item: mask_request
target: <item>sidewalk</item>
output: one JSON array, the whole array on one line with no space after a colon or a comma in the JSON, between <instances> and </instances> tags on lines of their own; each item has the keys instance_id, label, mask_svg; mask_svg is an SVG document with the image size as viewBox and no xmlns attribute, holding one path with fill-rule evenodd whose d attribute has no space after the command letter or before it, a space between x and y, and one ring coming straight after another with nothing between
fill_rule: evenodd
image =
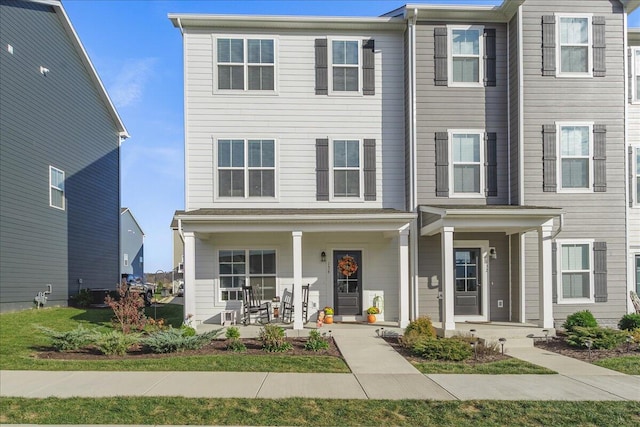
<instances>
[{"instance_id":1,"label":"sidewalk","mask_svg":"<svg viewBox=\"0 0 640 427\"><path fill-rule=\"evenodd\" d=\"M626 375L560 355L535 348L515 348L508 351L510 355L556 371L557 375L469 375L439 374L423 375L378 336L375 328L347 328L333 327L332 334L352 373L347 374L298 373L202 372L132 372L42 371L0 371L0 395L39 398L51 397L168 396L215 398L282 398L295 397L329 399L379 399L460 400L629 400L640 401L640 377ZM328 383L333 384L331 396L319 385Z\"/></svg>"}]
</instances>

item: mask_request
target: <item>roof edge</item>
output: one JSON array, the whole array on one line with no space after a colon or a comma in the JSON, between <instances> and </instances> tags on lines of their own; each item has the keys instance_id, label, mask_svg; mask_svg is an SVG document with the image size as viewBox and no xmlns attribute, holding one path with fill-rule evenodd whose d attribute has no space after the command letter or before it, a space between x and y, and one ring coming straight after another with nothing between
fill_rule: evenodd
<instances>
[{"instance_id":1,"label":"roof edge","mask_svg":"<svg viewBox=\"0 0 640 427\"><path fill-rule=\"evenodd\" d=\"M504 0L502 4L498 6L488 5L467 5L415 4L409 3L402 7L393 10L381 16L397 17L402 15L406 19L417 17L417 19L451 21L449 20L462 21L493 22L507 22L514 16L518 9L526 0Z\"/></svg>"}]
</instances>

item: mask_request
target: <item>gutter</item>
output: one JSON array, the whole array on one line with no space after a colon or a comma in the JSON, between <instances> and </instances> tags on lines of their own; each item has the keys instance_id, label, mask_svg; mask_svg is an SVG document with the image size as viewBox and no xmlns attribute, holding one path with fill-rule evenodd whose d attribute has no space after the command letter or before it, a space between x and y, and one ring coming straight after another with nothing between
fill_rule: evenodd
<instances>
[{"instance_id":1,"label":"gutter","mask_svg":"<svg viewBox=\"0 0 640 427\"><path fill-rule=\"evenodd\" d=\"M409 78L410 108L409 112L410 116L409 136L410 150L410 192L409 196L410 200L410 211L417 213L418 209L417 200L418 200L417 191L417 107L416 70L416 27L418 16L418 9L414 7L413 16L408 22L409 36ZM409 264L412 289L411 296L410 320L416 319L419 315L419 280L417 267L418 257L418 246L419 230L417 216L411 223L410 236L410 266Z\"/></svg>"}]
</instances>

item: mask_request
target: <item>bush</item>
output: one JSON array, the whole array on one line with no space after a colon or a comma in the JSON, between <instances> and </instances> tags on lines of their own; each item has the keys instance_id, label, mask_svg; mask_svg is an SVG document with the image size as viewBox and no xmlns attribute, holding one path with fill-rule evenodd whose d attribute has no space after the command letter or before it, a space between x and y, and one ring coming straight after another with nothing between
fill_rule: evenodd
<instances>
[{"instance_id":1,"label":"bush","mask_svg":"<svg viewBox=\"0 0 640 427\"><path fill-rule=\"evenodd\" d=\"M563 325L564 330L568 332L573 331L575 327L596 327L598 326L597 322L592 313L588 309L583 311L579 311L568 316L566 320Z\"/></svg>"},{"instance_id":2,"label":"bush","mask_svg":"<svg viewBox=\"0 0 640 427\"><path fill-rule=\"evenodd\" d=\"M634 314L627 314L622 317L618 324L619 329L624 330L632 331L640 328L640 314L632 313Z\"/></svg>"},{"instance_id":3,"label":"bush","mask_svg":"<svg viewBox=\"0 0 640 427\"><path fill-rule=\"evenodd\" d=\"M471 347L467 342L454 338L432 338L422 337L415 342L412 348L413 354L429 360L458 361L462 361L471 357L473 353Z\"/></svg>"},{"instance_id":4,"label":"bush","mask_svg":"<svg viewBox=\"0 0 640 427\"><path fill-rule=\"evenodd\" d=\"M227 339L239 339L240 337L240 333L239 328L231 326L232 327L227 328L225 335Z\"/></svg>"},{"instance_id":5,"label":"bush","mask_svg":"<svg viewBox=\"0 0 640 427\"><path fill-rule=\"evenodd\" d=\"M586 343L589 339L592 342L591 349L614 349L626 341L627 334L625 332L616 330L610 328L594 327L583 327L577 326L567 335L567 343L572 346L577 347L586 348Z\"/></svg>"},{"instance_id":6,"label":"bush","mask_svg":"<svg viewBox=\"0 0 640 427\"><path fill-rule=\"evenodd\" d=\"M267 324L260 330L259 339L263 345L263 349L268 352L283 352L292 349L292 344L286 340L284 329L275 325Z\"/></svg>"},{"instance_id":7,"label":"bush","mask_svg":"<svg viewBox=\"0 0 640 427\"><path fill-rule=\"evenodd\" d=\"M124 355L131 346L139 342L140 336L137 334L126 334L120 331L111 331L109 332L103 333L98 336L94 344L100 352L106 355Z\"/></svg>"},{"instance_id":8,"label":"bush","mask_svg":"<svg viewBox=\"0 0 640 427\"><path fill-rule=\"evenodd\" d=\"M227 350L237 352L243 352L247 350L246 346L240 339L240 332L238 328L232 326L227 329L225 335L227 339Z\"/></svg>"},{"instance_id":9,"label":"bush","mask_svg":"<svg viewBox=\"0 0 640 427\"><path fill-rule=\"evenodd\" d=\"M305 350L316 351L325 350L329 348L329 344L321 335L317 330L312 330L309 334L307 341L304 346Z\"/></svg>"},{"instance_id":10,"label":"bush","mask_svg":"<svg viewBox=\"0 0 640 427\"><path fill-rule=\"evenodd\" d=\"M150 334L161 330L169 328L167 327L165 319L161 318L157 319L151 318L150 317L146 319L146 323L144 327L144 332L148 334Z\"/></svg>"},{"instance_id":11,"label":"bush","mask_svg":"<svg viewBox=\"0 0 640 427\"><path fill-rule=\"evenodd\" d=\"M185 335L183 329L179 329L169 328L169 329L157 332L149 336L142 341L144 348L154 353L168 353L179 352L187 350L196 350L201 348L213 340L220 332L220 330L216 330L200 335Z\"/></svg>"},{"instance_id":12,"label":"bush","mask_svg":"<svg viewBox=\"0 0 640 427\"><path fill-rule=\"evenodd\" d=\"M73 330L60 332L40 325L36 325L36 328L42 332L50 341L52 347L59 352L61 351L76 350L85 346L94 341L95 337L95 332L85 328L81 325L74 329Z\"/></svg>"},{"instance_id":13,"label":"bush","mask_svg":"<svg viewBox=\"0 0 640 427\"><path fill-rule=\"evenodd\" d=\"M73 298L77 307L84 308L89 307L93 301L93 298L91 293L89 289L81 289Z\"/></svg>"},{"instance_id":14,"label":"bush","mask_svg":"<svg viewBox=\"0 0 640 427\"><path fill-rule=\"evenodd\" d=\"M115 299L110 295L106 297L105 301L114 312L114 316L113 322L116 328L126 334L135 331L142 331L146 323L146 317L144 314L144 309L145 303L143 298L140 294L133 292L129 292L126 284L121 284L118 288L119 299Z\"/></svg>"},{"instance_id":15,"label":"bush","mask_svg":"<svg viewBox=\"0 0 640 427\"><path fill-rule=\"evenodd\" d=\"M196 331L193 327L186 325L182 324L184 325L181 325L180 329L183 336L188 337L196 336Z\"/></svg>"},{"instance_id":16,"label":"bush","mask_svg":"<svg viewBox=\"0 0 640 427\"><path fill-rule=\"evenodd\" d=\"M636 343L640 344L640 328L638 328L631 331L630 332L630 336L631 336L633 341Z\"/></svg>"},{"instance_id":17,"label":"bush","mask_svg":"<svg viewBox=\"0 0 640 427\"><path fill-rule=\"evenodd\" d=\"M403 347L411 349L417 341L423 338L436 338L436 332L433 326L430 318L426 316L422 316L415 320L410 322L408 326L405 329L404 334L399 341Z\"/></svg>"}]
</instances>

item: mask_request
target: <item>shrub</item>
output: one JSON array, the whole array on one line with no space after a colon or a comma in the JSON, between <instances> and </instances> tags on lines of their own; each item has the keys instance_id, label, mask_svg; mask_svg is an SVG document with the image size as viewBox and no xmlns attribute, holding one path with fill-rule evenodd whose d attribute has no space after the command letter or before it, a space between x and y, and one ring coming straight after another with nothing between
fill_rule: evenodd
<instances>
[{"instance_id":1,"label":"shrub","mask_svg":"<svg viewBox=\"0 0 640 427\"><path fill-rule=\"evenodd\" d=\"M246 346L240 339L240 332L238 328L232 326L226 329L225 335L227 339L227 350L238 352L243 352L247 350Z\"/></svg>"},{"instance_id":2,"label":"shrub","mask_svg":"<svg viewBox=\"0 0 640 427\"><path fill-rule=\"evenodd\" d=\"M618 324L619 329L631 331L640 328L640 314L632 313L634 314L627 314L622 317Z\"/></svg>"},{"instance_id":3,"label":"shrub","mask_svg":"<svg viewBox=\"0 0 640 427\"><path fill-rule=\"evenodd\" d=\"M193 327L186 325L182 324L180 328L181 331L183 336L187 337L196 336L196 331Z\"/></svg>"},{"instance_id":4,"label":"shrub","mask_svg":"<svg viewBox=\"0 0 640 427\"><path fill-rule=\"evenodd\" d=\"M146 318L144 314L144 307L145 303L143 298L140 294L133 292L128 292L128 288L126 284L121 284L118 288L119 299L115 299L110 295L106 297L105 301L114 312L114 316L113 322L116 328L126 334L135 331L142 331L146 323Z\"/></svg>"},{"instance_id":5,"label":"shrub","mask_svg":"<svg viewBox=\"0 0 640 427\"><path fill-rule=\"evenodd\" d=\"M408 326L405 328L404 335L400 339L400 343L403 347L411 349L416 342L421 338L436 338L436 332L433 326L430 318L426 316L422 316L415 320L410 322Z\"/></svg>"},{"instance_id":6,"label":"shrub","mask_svg":"<svg viewBox=\"0 0 640 427\"><path fill-rule=\"evenodd\" d=\"M462 361L471 357L473 353L471 347L467 342L454 338L432 338L422 337L415 342L412 348L413 354L429 360L458 361Z\"/></svg>"},{"instance_id":7,"label":"shrub","mask_svg":"<svg viewBox=\"0 0 640 427\"><path fill-rule=\"evenodd\" d=\"M139 334L126 334L120 331L115 331L115 330L100 334L97 338L94 344L100 352L106 355L124 355L131 346L139 342L140 337Z\"/></svg>"},{"instance_id":8,"label":"shrub","mask_svg":"<svg viewBox=\"0 0 640 427\"><path fill-rule=\"evenodd\" d=\"M563 325L564 330L568 332L573 331L575 327L596 327L598 326L597 322L592 313L588 309L583 311L579 311L568 316L566 320Z\"/></svg>"},{"instance_id":9,"label":"shrub","mask_svg":"<svg viewBox=\"0 0 640 427\"><path fill-rule=\"evenodd\" d=\"M142 343L146 349L154 353L166 353L179 352L187 350L196 350L201 348L215 338L220 332L220 330L216 330L199 335L185 335L182 328L180 329L169 328L152 334L143 340Z\"/></svg>"},{"instance_id":10,"label":"shrub","mask_svg":"<svg viewBox=\"0 0 640 427\"><path fill-rule=\"evenodd\" d=\"M316 351L325 350L329 348L329 344L321 335L317 330L313 330L309 332L309 336L304 346L305 350Z\"/></svg>"},{"instance_id":11,"label":"shrub","mask_svg":"<svg viewBox=\"0 0 640 427\"><path fill-rule=\"evenodd\" d=\"M292 349L292 344L286 340L284 329L278 326L269 324L265 324L259 334L259 339L263 345L263 349L268 352L283 352Z\"/></svg>"},{"instance_id":12,"label":"shrub","mask_svg":"<svg viewBox=\"0 0 640 427\"><path fill-rule=\"evenodd\" d=\"M615 330L610 328L596 327L583 327L577 326L567 335L567 343L572 346L585 348L588 340L592 342L591 349L613 349L625 342L627 334L622 331Z\"/></svg>"},{"instance_id":13,"label":"shrub","mask_svg":"<svg viewBox=\"0 0 640 427\"><path fill-rule=\"evenodd\" d=\"M146 323L144 327L144 332L145 332L149 334L160 330L167 329L168 327L166 323L165 319L161 318L157 319L151 318L150 317L146 319Z\"/></svg>"},{"instance_id":14,"label":"shrub","mask_svg":"<svg viewBox=\"0 0 640 427\"><path fill-rule=\"evenodd\" d=\"M630 335L635 343L639 343L640 345L640 328L638 328L631 331L630 330Z\"/></svg>"},{"instance_id":15,"label":"shrub","mask_svg":"<svg viewBox=\"0 0 640 427\"><path fill-rule=\"evenodd\" d=\"M476 346L474 352L476 354L479 356L501 354L501 346L499 342L491 341L481 341L476 337L469 335L456 335L451 338L464 342L471 347L471 342L476 342Z\"/></svg>"},{"instance_id":16,"label":"shrub","mask_svg":"<svg viewBox=\"0 0 640 427\"><path fill-rule=\"evenodd\" d=\"M91 292L87 289L81 289L73 298L77 307L84 308L89 307L93 301Z\"/></svg>"},{"instance_id":17,"label":"shrub","mask_svg":"<svg viewBox=\"0 0 640 427\"><path fill-rule=\"evenodd\" d=\"M42 332L50 341L52 347L57 351L76 350L89 344L95 339L95 332L85 328L81 325L72 330L60 332L44 326L36 325L36 328Z\"/></svg>"},{"instance_id":18,"label":"shrub","mask_svg":"<svg viewBox=\"0 0 640 427\"><path fill-rule=\"evenodd\" d=\"M239 328L231 326L232 327L227 328L225 335L227 339L239 339L240 337L240 333Z\"/></svg>"}]
</instances>

